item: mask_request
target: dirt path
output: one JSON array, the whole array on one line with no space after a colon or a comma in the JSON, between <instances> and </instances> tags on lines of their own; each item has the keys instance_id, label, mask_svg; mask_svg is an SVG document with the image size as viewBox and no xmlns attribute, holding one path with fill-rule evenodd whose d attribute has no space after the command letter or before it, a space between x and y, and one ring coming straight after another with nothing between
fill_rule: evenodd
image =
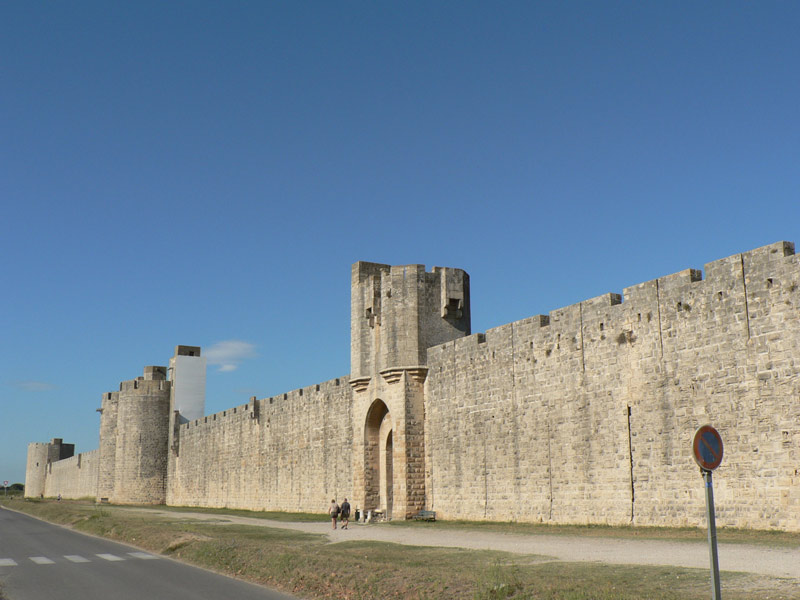
<instances>
[{"instance_id":1,"label":"dirt path","mask_svg":"<svg viewBox=\"0 0 800 600\"><path fill-rule=\"evenodd\" d=\"M285 522L246 517L186 512L162 511L151 509L130 508L121 510L142 511L174 519L188 519L221 524L225 523L288 529L326 535L332 543L354 540L372 540L409 545L451 547L503 551L521 554L531 554L549 557L553 560L618 564L666 565L693 568L709 568L709 552L707 541L688 542L586 537L563 535L516 534L394 527L381 525L351 524L348 530L332 530L330 522L311 523ZM732 544L719 544L719 568L724 571L735 571L797 579L800 587L800 548L774 548L758 545Z\"/></svg>"}]
</instances>

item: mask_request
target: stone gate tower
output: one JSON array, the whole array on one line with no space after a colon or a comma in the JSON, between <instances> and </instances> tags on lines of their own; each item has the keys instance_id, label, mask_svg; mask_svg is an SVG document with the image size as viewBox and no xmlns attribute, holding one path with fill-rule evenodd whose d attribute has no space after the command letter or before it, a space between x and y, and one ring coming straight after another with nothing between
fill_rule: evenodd
<instances>
[{"instance_id":1,"label":"stone gate tower","mask_svg":"<svg viewBox=\"0 0 800 600\"><path fill-rule=\"evenodd\" d=\"M427 349L470 334L469 276L460 269L435 267L427 273L423 265L392 266L359 261L353 265L351 283L351 385L353 389L353 505L368 510L381 510L391 518L406 518L425 508L424 418L424 384L427 373Z\"/></svg>"}]
</instances>

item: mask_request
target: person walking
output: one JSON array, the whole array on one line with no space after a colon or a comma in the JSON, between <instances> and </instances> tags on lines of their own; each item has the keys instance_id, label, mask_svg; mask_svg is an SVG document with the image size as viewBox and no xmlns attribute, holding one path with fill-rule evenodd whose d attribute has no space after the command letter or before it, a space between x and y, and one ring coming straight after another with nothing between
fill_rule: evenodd
<instances>
[{"instance_id":1,"label":"person walking","mask_svg":"<svg viewBox=\"0 0 800 600\"><path fill-rule=\"evenodd\" d=\"M339 506L333 498L329 507L328 512L331 517L332 521L332 528L335 529L337 528L337 519L339 515L340 510Z\"/></svg>"},{"instance_id":2,"label":"person walking","mask_svg":"<svg viewBox=\"0 0 800 600\"><path fill-rule=\"evenodd\" d=\"M348 529L349 519L351 508L347 498L345 498L341 506L341 511L342 529Z\"/></svg>"}]
</instances>

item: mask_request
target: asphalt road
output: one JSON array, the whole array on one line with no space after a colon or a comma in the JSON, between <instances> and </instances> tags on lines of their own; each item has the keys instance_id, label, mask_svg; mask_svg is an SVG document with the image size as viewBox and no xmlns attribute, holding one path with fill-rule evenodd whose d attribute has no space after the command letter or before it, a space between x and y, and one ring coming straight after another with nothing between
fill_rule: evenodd
<instances>
[{"instance_id":1,"label":"asphalt road","mask_svg":"<svg viewBox=\"0 0 800 600\"><path fill-rule=\"evenodd\" d=\"M142 600L221 600L291 600L291 596L183 564L164 557L141 551L133 547L89 536L8 510L0 508L0 589L7 600Z\"/></svg>"}]
</instances>

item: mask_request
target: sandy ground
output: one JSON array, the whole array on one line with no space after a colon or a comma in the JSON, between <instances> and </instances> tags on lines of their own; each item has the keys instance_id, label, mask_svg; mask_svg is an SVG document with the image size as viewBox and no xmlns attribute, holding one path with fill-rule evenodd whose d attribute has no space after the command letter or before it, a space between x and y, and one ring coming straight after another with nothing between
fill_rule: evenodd
<instances>
[{"instance_id":1,"label":"sandy ground","mask_svg":"<svg viewBox=\"0 0 800 600\"><path fill-rule=\"evenodd\" d=\"M504 551L513 553L537 555L559 561L598 562L613 564L668 565L692 568L710 568L709 550L707 540L677 542L673 541L600 538L562 535L518 534L442 530L434 528L394 527L377 524L351 524L347 530L332 529L330 522L306 523L284 522L245 517L131 508L126 510L144 511L173 519L188 519L221 524L226 523L289 529L326 535L332 543L354 540L371 540L410 545L448 547ZM788 548L738 544L720 544L718 550L720 570L735 571L797 579L800 587L800 548Z\"/></svg>"}]
</instances>

